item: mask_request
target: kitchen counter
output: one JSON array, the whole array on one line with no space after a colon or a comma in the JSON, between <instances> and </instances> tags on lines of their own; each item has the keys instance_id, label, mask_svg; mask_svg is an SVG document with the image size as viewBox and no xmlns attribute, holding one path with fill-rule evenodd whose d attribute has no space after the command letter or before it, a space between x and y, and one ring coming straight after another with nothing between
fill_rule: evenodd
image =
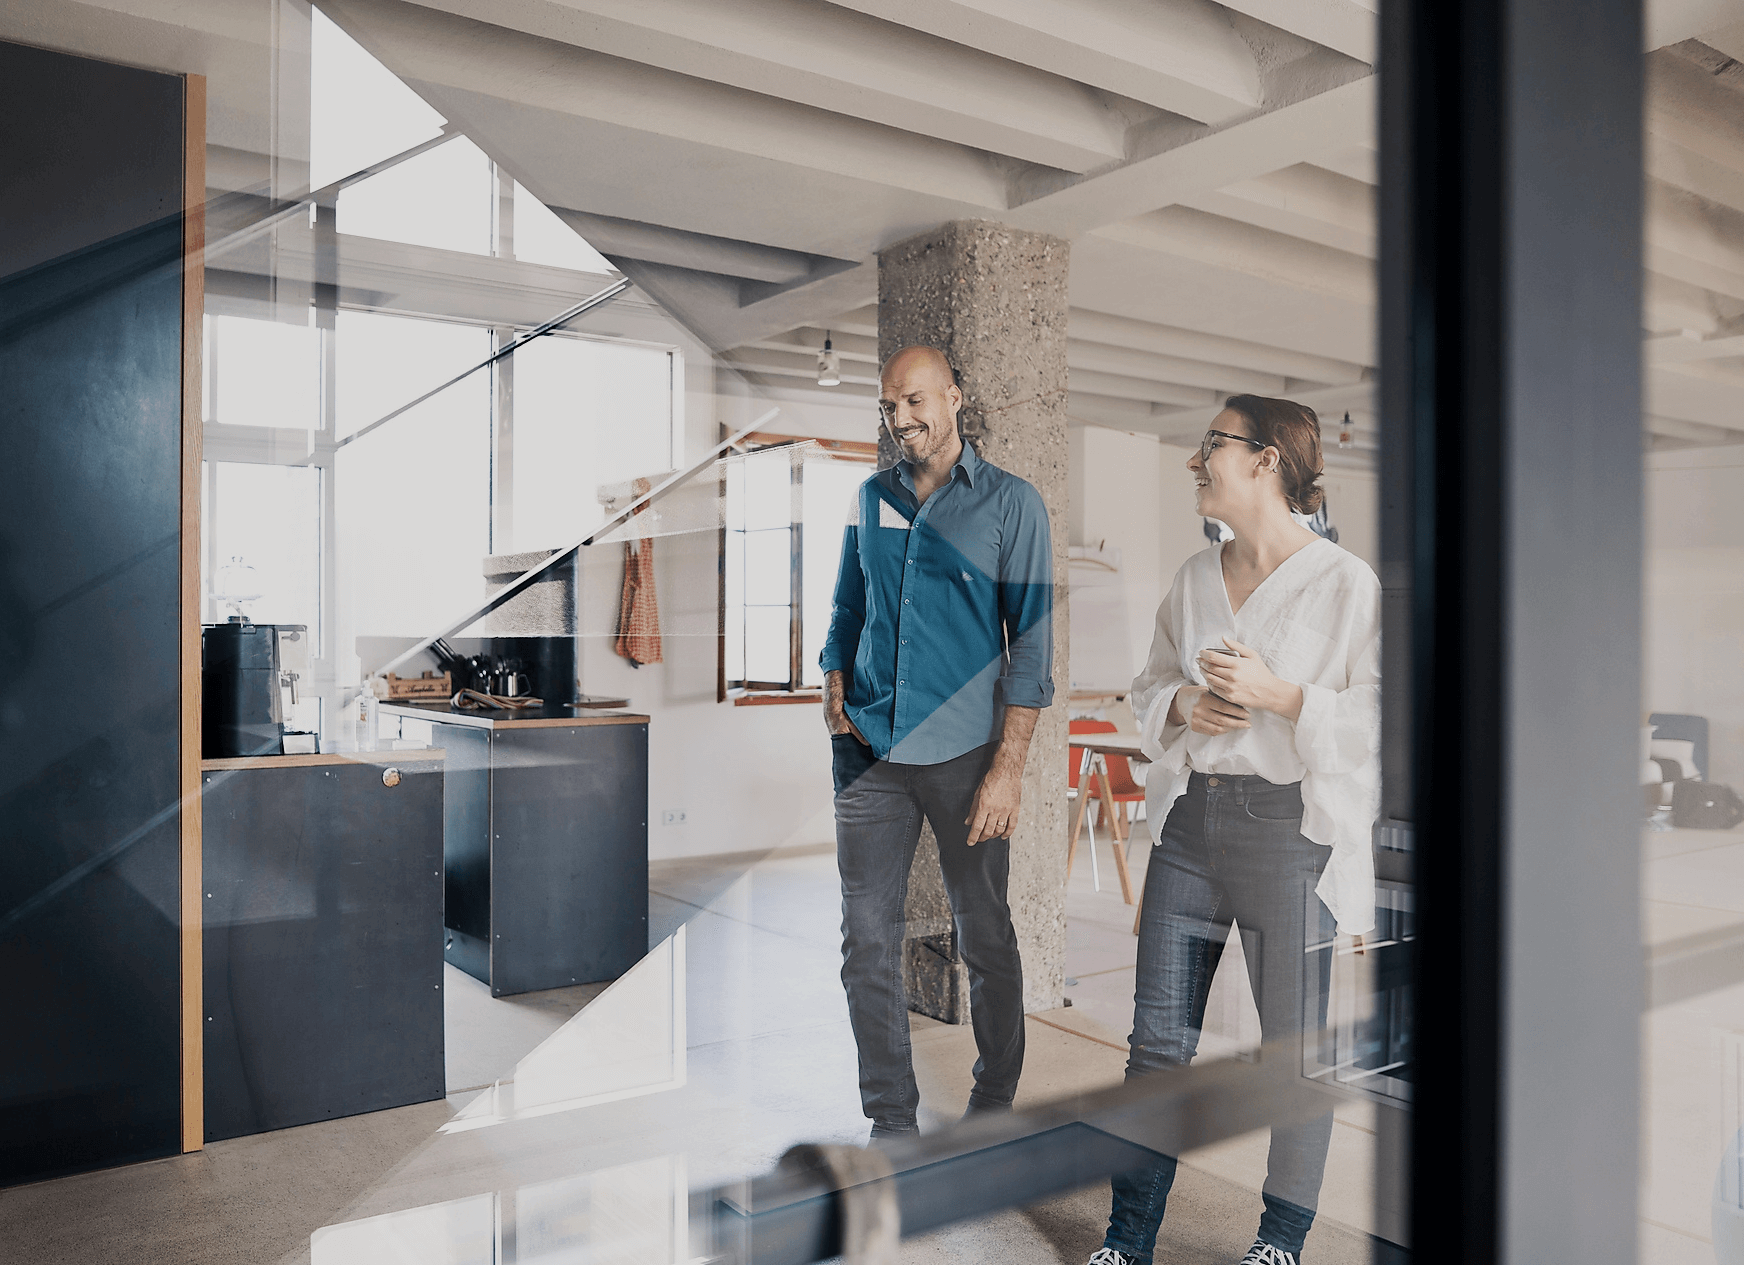
<instances>
[{"instance_id":1,"label":"kitchen counter","mask_svg":"<svg viewBox=\"0 0 1744 1265\"><path fill-rule=\"evenodd\" d=\"M433 743L447 752L443 802L444 950L448 962L489 985L495 997L617 978L647 952L648 715L563 706L482 712L400 702L382 704L383 720L429 724Z\"/></svg>"},{"instance_id":2,"label":"kitchen counter","mask_svg":"<svg viewBox=\"0 0 1744 1265\"><path fill-rule=\"evenodd\" d=\"M449 703L382 702L379 707L384 714L400 717L494 730L548 727L572 727L580 725L647 724L649 716L611 709L628 707L628 699L601 698L574 705L552 704L512 710L458 708Z\"/></svg>"},{"instance_id":3,"label":"kitchen counter","mask_svg":"<svg viewBox=\"0 0 1744 1265\"><path fill-rule=\"evenodd\" d=\"M446 755L438 749L203 760L203 935L205 1139L215 1141L444 1097L444 1060L442 843Z\"/></svg>"}]
</instances>

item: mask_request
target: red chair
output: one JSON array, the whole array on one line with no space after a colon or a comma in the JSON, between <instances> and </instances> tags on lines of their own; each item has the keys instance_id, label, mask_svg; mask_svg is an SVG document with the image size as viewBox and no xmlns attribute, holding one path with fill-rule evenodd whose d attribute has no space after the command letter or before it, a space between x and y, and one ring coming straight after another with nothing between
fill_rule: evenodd
<instances>
[{"instance_id":1,"label":"red chair","mask_svg":"<svg viewBox=\"0 0 1744 1265\"><path fill-rule=\"evenodd\" d=\"M1068 879L1085 821L1089 798L1093 794L1100 801L1098 815L1110 832L1124 903L1133 904L1134 899L1123 841L1125 836L1122 803L1143 798L1143 789L1132 780L1129 762L1123 755L1094 755L1085 746L1068 745L1068 793L1077 803L1068 852ZM1096 734L1118 732L1112 722L1089 719L1069 720L1069 733ZM1080 786L1080 776L1087 768L1092 769L1096 779L1094 792ZM1091 829L1091 857L1096 887L1099 891L1099 875L1096 871L1094 825Z\"/></svg>"}]
</instances>

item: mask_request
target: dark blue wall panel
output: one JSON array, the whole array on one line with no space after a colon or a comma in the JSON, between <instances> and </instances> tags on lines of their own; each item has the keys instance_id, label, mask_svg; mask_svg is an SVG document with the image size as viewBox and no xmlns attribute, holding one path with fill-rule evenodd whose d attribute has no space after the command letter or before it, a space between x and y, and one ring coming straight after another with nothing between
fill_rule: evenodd
<instances>
[{"instance_id":1,"label":"dark blue wall panel","mask_svg":"<svg viewBox=\"0 0 1744 1265\"><path fill-rule=\"evenodd\" d=\"M172 1153L179 1149L178 734L178 553L181 423L181 224L184 82L179 78L1 42L0 49L0 439L5 479L0 500L0 1015L0 1184Z\"/></svg>"}]
</instances>

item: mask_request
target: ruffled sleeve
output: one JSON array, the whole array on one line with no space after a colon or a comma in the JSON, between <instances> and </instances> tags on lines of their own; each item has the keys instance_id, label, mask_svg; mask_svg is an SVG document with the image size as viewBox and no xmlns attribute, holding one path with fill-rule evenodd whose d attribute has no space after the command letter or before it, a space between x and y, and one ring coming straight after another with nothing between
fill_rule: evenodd
<instances>
[{"instance_id":1,"label":"ruffled sleeve","mask_svg":"<svg viewBox=\"0 0 1744 1265\"><path fill-rule=\"evenodd\" d=\"M1372 831L1380 806L1380 643L1378 586L1367 569L1342 597L1346 619L1341 638L1345 653L1345 684L1341 690L1318 684L1303 684L1303 705L1295 725L1295 747L1305 769L1302 786L1304 806L1303 835L1334 850L1316 890L1344 934L1366 934L1375 924Z\"/></svg>"},{"instance_id":2,"label":"ruffled sleeve","mask_svg":"<svg viewBox=\"0 0 1744 1265\"><path fill-rule=\"evenodd\" d=\"M1140 729L1140 748L1152 762L1176 773L1186 766L1187 725L1168 723L1169 710L1180 688L1190 683L1181 668L1178 641L1183 594L1183 574L1178 574L1167 598L1159 605L1152 644L1145 667L1132 684L1131 704Z\"/></svg>"}]
</instances>

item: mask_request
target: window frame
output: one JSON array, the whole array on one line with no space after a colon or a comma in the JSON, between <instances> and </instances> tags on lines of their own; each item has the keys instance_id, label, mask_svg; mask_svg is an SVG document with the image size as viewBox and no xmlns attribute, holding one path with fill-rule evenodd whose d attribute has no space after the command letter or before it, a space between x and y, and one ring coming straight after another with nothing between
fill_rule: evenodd
<instances>
[{"instance_id":1,"label":"window frame","mask_svg":"<svg viewBox=\"0 0 1744 1265\"><path fill-rule=\"evenodd\" d=\"M732 678L728 676L726 631L730 610L727 594L727 548L733 528L724 518L718 534L718 617L717 702L746 706L818 702L823 698L822 686L804 686L804 561L805 531L798 510L803 490L803 462L791 465L789 525L788 680L781 682ZM841 460L877 466L877 443L752 431L735 447L739 456L766 452L809 443ZM722 500L725 504L725 468L720 475Z\"/></svg>"}]
</instances>

